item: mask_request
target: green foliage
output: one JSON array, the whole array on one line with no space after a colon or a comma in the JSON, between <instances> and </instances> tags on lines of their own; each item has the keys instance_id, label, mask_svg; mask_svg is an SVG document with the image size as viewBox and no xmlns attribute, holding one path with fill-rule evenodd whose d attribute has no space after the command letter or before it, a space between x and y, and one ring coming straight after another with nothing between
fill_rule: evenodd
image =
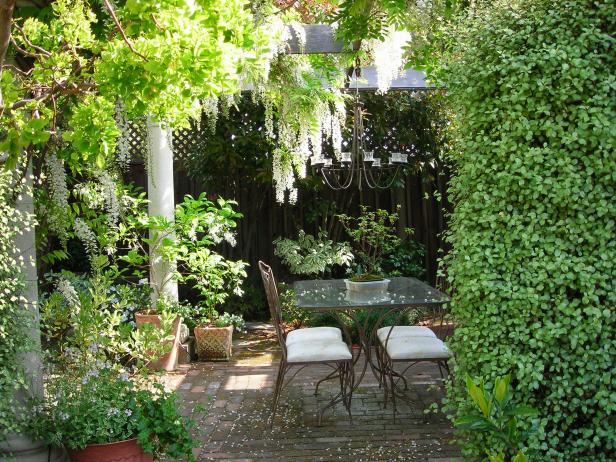
<instances>
[{"instance_id":1,"label":"green foliage","mask_svg":"<svg viewBox=\"0 0 616 462\"><path fill-rule=\"evenodd\" d=\"M414 277L421 278L425 272L424 258L425 254L425 247L420 243L416 241L408 239L403 241L387 255L385 257L383 263L383 269L386 275L397 277L403 276L408 277Z\"/></svg>"},{"instance_id":2,"label":"green foliage","mask_svg":"<svg viewBox=\"0 0 616 462\"><path fill-rule=\"evenodd\" d=\"M449 405L461 416L471 408L462 378L467 374L491 381L509 371L516 377L516 402L525 403L539 410L539 430L528 442L528 448L537 452L536 460L592 462L613 460L616 405L613 375L616 346L616 275L615 130L614 70L616 63L613 32L616 4L606 1L568 1L523 0L512 2L499 1L480 9L450 31L456 42L442 74L456 114L456 153L451 157L457 168L449 190L455 206L447 239L453 248L446 262L455 293L451 306L457 323L452 345L456 358L456 378L449 392ZM483 456L482 442L473 436L463 445L467 460Z\"/></svg>"},{"instance_id":3,"label":"green foliage","mask_svg":"<svg viewBox=\"0 0 616 462\"><path fill-rule=\"evenodd\" d=\"M46 337L55 347L54 357L65 358L78 354L84 355L93 350L105 358L114 361L131 362L138 366L144 366L154 357L159 357L170 350L169 342L173 322L177 314L171 310L161 311L161 329L156 329L150 324L145 324L136 329L130 319L136 310L145 309L149 305L135 306L135 301L142 303L148 299L149 291L144 291L143 287L126 285L120 286L114 285L115 273L108 268L107 257L99 256L93 260L93 273L85 280L64 274L57 278L56 289L41 300L41 323ZM73 284L77 280L80 284Z\"/></svg>"},{"instance_id":4,"label":"green foliage","mask_svg":"<svg viewBox=\"0 0 616 462\"><path fill-rule=\"evenodd\" d=\"M455 426L462 430L478 432L488 435L497 445L491 450L486 450L490 462L526 462L528 459L522 447L528 439L536 430L536 420L533 420L530 428L520 432L518 417L534 417L538 414L535 408L513 404L513 391L510 384L511 380L511 375L496 378L491 391L486 390L486 385L482 380L479 387L471 377L466 375L466 385L468 393L477 408L473 413L461 416L455 421Z\"/></svg>"},{"instance_id":5,"label":"green foliage","mask_svg":"<svg viewBox=\"0 0 616 462\"><path fill-rule=\"evenodd\" d=\"M47 383L46 396L43 401L34 405L35 412L32 428L34 434L55 446L63 445L70 449L80 449L89 444L102 444L137 438L146 452L194 461L192 450L196 445L189 432L192 423L178 413L175 393L166 392L162 385L157 383L149 384L138 377L131 377L125 372L104 361L91 359L84 364L55 371Z\"/></svg>"},{"instance_id":6,"label":"green foliage","mask_svg":"<svg viewBox=\"0 0 616 462\"><path fill-rule=\"evenodd\" d=\"M278 287L281 309L282 318L285 323L295 328L299 328L305 325L309 325L311 318L311 312L302 309L297 306L296 294L291 285L280 283L279 282Z\"/></svg>"},{"instance_id":7,"label":"green foliage","mask_svg":"<svg viewBox=\"0 0 616 462\"><path fill-rule=\"evenodd\" d=\"M382 39L390 26L402 28L409 17L409 6L407 1L403 0L343 0L340 4L335 16L338 25L336 35L350 43L364 39Z\"/></svg>"},{"instance_id":8,"label":"green foliage","mask_svg":"<svg viewBox=\"0 0 616 462\"><path fill-rule=\"evenodd\" d=\"M319 275L324 276L331 273L333 266L349 267L354 258L349 245L345 242L339 243L335 243L327 237L327 232L322 230L315 236L306 233L300 229L297 240L279 238L274 241L275 253L289 269L292 274L314 276Z\"/></svg>"},{"instance_id":9,"label":"green foliage","mask_svg":"<svg viewBox=\"0 0 616 462\"><path fill-rule=\"evenodd\" d=\"M245 322L241 315L231 314L226 312L221 315L215 317L213 324L216 327L223 327L234 326L235 329L240 332L243 332L245 328Z\"/></svg>"},{"instance_id":10,"label":"green foliage","mask_svg":"<svg viewBox=\"0 0 616 462\"><path fill-rule=\"evenodd\" d=\"M395 226L398 219L397 212L390 213L386 210L380 209L372 211L367 206L361 206L360 217L353 217L343 214L337 216L355 245L356 256L358 257L358 272L379 275L383 273L383 256L391 252L402 243ZM407 229L405 233L410 234L411 230Z\"/></svg>"}]
</instances>

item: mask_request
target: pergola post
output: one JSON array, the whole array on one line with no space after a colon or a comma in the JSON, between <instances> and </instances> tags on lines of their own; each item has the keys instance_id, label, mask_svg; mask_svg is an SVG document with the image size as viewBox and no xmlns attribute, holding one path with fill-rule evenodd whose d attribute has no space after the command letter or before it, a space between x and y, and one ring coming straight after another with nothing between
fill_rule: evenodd
<instances>
[{"instance_id":1,"label":"pergola post","mask_svg":"<svg viewBox=\"0 0 616 462\"><path fill-rule=\"evenodd\" d=\"M171 132L165 128L162 123L153 121L148 117L147 126L149 151L148 168L148 195L149 203L148 210L149 216L160 216L172 221L174 220L175 201L174 194L174 176L173 155L171 143ZM178 301L178 284L171 276L175 269L172 262L165 262L155 249L150 249L150 284L154 288L153 297L153 303L162 295L172 300ZM150 239L161 239L162 236L150 235ZM174 234L166 237L175 238Z\"/></svg>"},{"instance_id":2,"label":"pergola post","mask_svg":"<svg viewBox=\"0 0 616 462\"><path fill-rule=\"evenodd\" d=\"M21 401L28 397L43 397L43 367L41 357L41 334L39 320L38 297L38 284L36 260L35 228L31 226L23 229L15 238L15 245L18 255L23 261L23 267L22 274L25 288L22 294L24 302L23 309L26 316L27 329L24 333L28 337L30 345L28 351L21 354L20 360L26 377L27 389L15 396L15 401ZM17 462L61 462L67 460L65 452L55 448L50 448L44 443L40 441L33 441L25 435L10 434L0 445L0 460L13 460ZM34 206L32 194L33 180L32 168L30 163L26 173L26 182L24 190L18 197L16 204L17 210L23 214L34 215Z\"/></svg>"}]
</instances>

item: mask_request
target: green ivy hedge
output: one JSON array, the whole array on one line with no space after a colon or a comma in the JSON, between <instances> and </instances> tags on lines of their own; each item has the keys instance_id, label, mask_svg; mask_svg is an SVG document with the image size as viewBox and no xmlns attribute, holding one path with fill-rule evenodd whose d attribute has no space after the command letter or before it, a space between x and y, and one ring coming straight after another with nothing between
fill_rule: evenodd
<instances>
[{"instance_id":1,"label":"green ivy hedge","mask_svg":"<svg viewBox=\"0 0 616 462\"><path fill-rule=\"evenodd\" d=\"M616 2L597 0L521 0L495 2L469 16L451 31L452 43L441 76L455 109L456 150L453 156L457 173L449 188L455 204L448 239L453 249L446 262L456 293L451 307L459 323L452 345L456 355L456 378L449 391L449 403L460 416L470 408L462 379L466 373L491 381L511 370L520 401L540 409L539 433L527 444L535 454L530 460L572 462L616 460L614 367L616 363L616 230L616 115L615 40ZM485 459L485 442L472 435L465 435L466 460Z\"/></svg>"}]
</instances>

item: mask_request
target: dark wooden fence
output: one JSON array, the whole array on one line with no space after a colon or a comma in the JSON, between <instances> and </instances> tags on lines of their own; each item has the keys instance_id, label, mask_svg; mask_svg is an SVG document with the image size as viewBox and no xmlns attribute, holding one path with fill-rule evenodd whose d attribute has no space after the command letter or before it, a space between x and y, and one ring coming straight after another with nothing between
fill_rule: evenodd
<instances>
[{"instance_id":1,"label":"dark wooden fence","mask_svg":"<svg viewBox=\"0 0 616 462\"><path fill-rule=\"evenodd\" d=\"M203 192L220 195L226 199L235 199L239 204L239 210L245 216L238 224L237 246L224 248L223 253L228 257L247 261L250 265L250 277L257 278L257 261L263 260L271 264L276 272L283 278L287 275L273 252L273 240L281 236L295 238L299 229L314 234L320 226L327 228L332 239L346 239L339 223L331 219L318 223L314 221L313 213L309 216L308 204L312 204L309 210L314 210L314 201L321 201L325 204L335 203L339 212L354 215L358 214L360 204L391 210L400 205L399 230L409 227L414 229L413 238L423 244L426 250L425 260L426 280L433 284L435 280L439 251L443 248L442 235L446 225L446 214L450 208L446 194L449 173L446 167L426 164L421 171L405 177L405 187L378 191L369 189L360 191L353 187L344 191L333 191L323 187L317 195L309 191L300 191L300 196L296 205L276 203L272 186L229 179L224 190L213 190L188 174L178 161L174 174L176 202L181 201L185 194L196 196ZM147 189L147 179L143 165L135 164L131 168L127 179Z\"/></svg>"}]
</instances>

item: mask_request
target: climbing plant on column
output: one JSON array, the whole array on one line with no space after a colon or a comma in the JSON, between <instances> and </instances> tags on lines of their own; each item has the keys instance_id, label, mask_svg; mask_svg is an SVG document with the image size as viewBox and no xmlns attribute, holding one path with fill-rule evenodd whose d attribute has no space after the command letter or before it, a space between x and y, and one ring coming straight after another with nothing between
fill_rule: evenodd
<instances>
[{"instance_id":1,"label":"climbing plant on column","mask_svg":"<svg viewBox=\"0 0 616 462\"><path fill-rule=\"evenodd\" d=\"M616 396L613 372L616 355L616 238L616 175L616 103L613 71L616 64L613 35L616 5L608 1L574 1L521 0L493 2L490 7L477 9L452 30L452 48L440 72L456 113L456 150L452 157L457 169L449 190L455 204L448 237L453 249L446 262L456 293L451 307L458 323L452 346L456 355L456 376L449 390L449 403L460 416L469 409L462 378L467 374L493 380L511 370L519 401L539 409L539 432L527 444L536 455L530 459L548 461L613 461ZM463 444L469 460L481 460L487 443L470 434Z\"/></svg>"}]
</instances>

